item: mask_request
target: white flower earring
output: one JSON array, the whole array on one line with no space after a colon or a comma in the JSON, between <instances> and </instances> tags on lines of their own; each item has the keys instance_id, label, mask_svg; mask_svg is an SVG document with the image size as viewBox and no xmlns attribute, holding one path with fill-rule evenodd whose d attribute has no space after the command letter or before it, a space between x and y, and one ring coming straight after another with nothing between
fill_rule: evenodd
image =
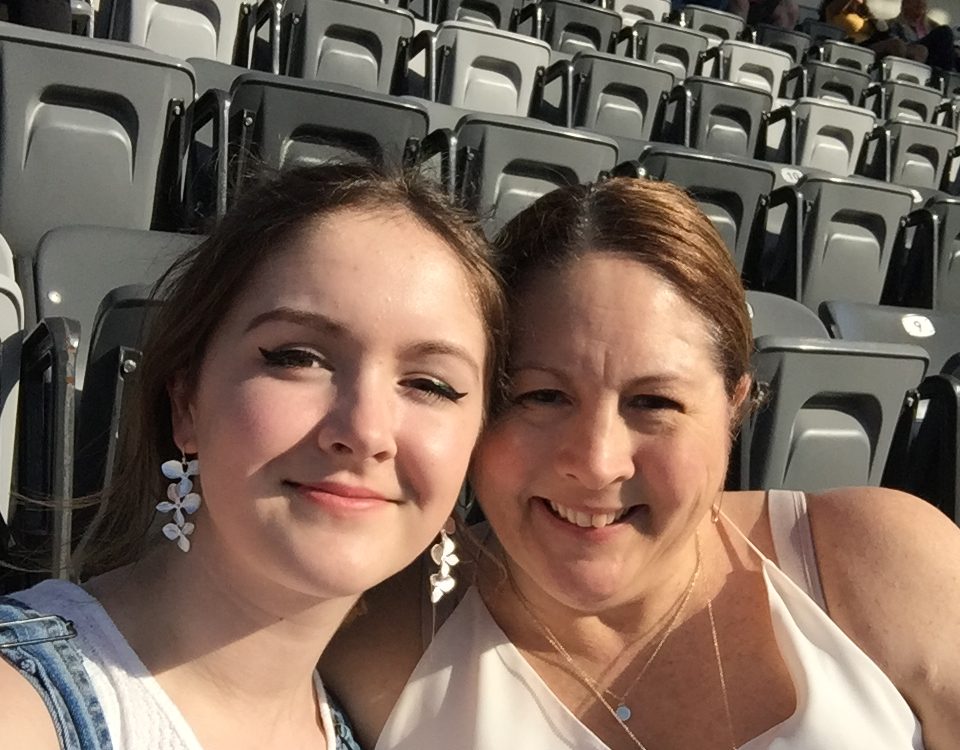
<instances>
[{"instance_id":1,"label":"white flower earring","mask_svg":"<svg viewBox=\"0 0 960 750\"><path fill-rule=\"evenodd\" d=\"M430 548L431 559L439 568L438 572L431 574L429 580L431 591L431 601L434 605L439 602L441 598L455 587L456 581L452 574L452 568L459 563L459 559L455 551L457 546L451 536L455 529L455 523L451 517L440 531L440 540Z\"/></svg>"},{"instance_id":2,"label":"white flower earring","mask_svg":"<svg viewBox=\"0 0 960 750\"><path fill-rule=\"evenodd\" d=\"M199 460L188 461L183 453L180 460L170 460L162 463L161 470L166 479L174 480L168 487L167 494L168 499L157 504L156 509L162 513L173 512L173 521L164 525L162 532L170 540L176 542L180 550L187 553L190 549L190 535L194 530L195 524L186 520L186 514L196 513L202 502L199 494L194 492L191 477L197 476L199 471Z\"/></svg>"}]
</instances>

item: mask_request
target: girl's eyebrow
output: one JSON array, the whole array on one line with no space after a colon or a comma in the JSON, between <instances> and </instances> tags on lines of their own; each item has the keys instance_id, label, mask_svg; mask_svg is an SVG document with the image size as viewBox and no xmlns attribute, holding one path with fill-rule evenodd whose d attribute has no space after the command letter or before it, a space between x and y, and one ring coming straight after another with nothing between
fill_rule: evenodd
<instances>
[{"instance_id":1,"label":"girl's eyebrow","mask_svg":"<svg viewBox=\"0 0 960 750\"><path fill-rule=\"evenodd\" d=\"M338 335L346 334L346 328L340 323L324 315L315 312L289 307L279 307L262 313L254 317L245 328L246 333L266 323L278 321L291 323Z\"/></svg>"},{"instance_id":2,"label":"girl's eyebrow","mask_svg":"<svg viewBox=\"0 0 960 750\"><path fill-rule=\"evenodd\" d=\"M285 322L312 328L321 332L343 337L349 333L347 327L333 319L320 313L289 307L280 307L262 313L254 317L245 328L246 333L264 324L272 322ZM434 355L452 356L464 362L473 372L476 377L480 378L481 366L467 349L453 342L442 340L426 340L413 343L404 348L403 356L409 358L422 357Z\"/></svg>"}]
</instances>

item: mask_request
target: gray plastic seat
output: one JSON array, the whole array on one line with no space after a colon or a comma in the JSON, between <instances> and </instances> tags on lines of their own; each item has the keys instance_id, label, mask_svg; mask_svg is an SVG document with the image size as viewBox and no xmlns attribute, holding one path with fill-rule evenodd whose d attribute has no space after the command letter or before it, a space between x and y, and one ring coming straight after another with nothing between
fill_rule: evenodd
<instances>
[{"instance_id":1,"label":"gray plastic seat","mask_svg":"<svg viewBox=\"0 0 960 750\"><path fill-rule=\"evenodd\" d=\"M216 145L214 183L206 200L190 197L190 204L197 206L201 218L224 212L232 191L240 187L247 173L248 157L253 156L261 163L274 168L337 161L371 160L391 166L414 162L420 143L427 134L429 118L425 107L413 101L369 92L352 87L260 73L251 73L237 78L228 97L214 91L209 102L199 101L198 106L210 104L202 111L222 129ZM196 174L202 166L192 162L188 186L203 182ZM194 116L194 128L202 127L205 120Z\"/></svg>"},{"instance_id":2,"label":"gray plastic seat","mask_svg":"<svg viewBox=\"0 0 960 750\"><path fill-rule=\"evenodd\" d=\"M752 361L756 380L771 384L769 402L748 419L741 430L741 482L744 489L792 488L813 491L840 486L879 485L905 392L921 382L927 365L927 354L920 347L898 345L765 336L758 339Z\"/></svg>"},{"instance_id":3,"label":"gray plastic seat","mask_svg":"<svg viewBox=\"0 0 960 750\"><path fill-rule=\"evenodd\" d=\"M820 304L819 313L824 323L835 338L851 341L868 341L915 345L924 348L929 356L929 372L938 373L950 358L960 352L960 312L943 312L917 308L896 307L841 301L828 301Z\"/></svg>"},{"instance_id":4,"label":"gray plastic seat","mask_svg":"<svg viewBox=\"0 0 960 750\"><path fill-rule=\"evenodd\" d=\"M804 97L797 100L793 106L797 124L796 145L797 165L819 169L841 176L852 175L856 170L864 141L876 124L875 114L866 109L827 100Z\"/></svg>"},{"instance_id":5,"label":"gray plastic seat","mask_svg":"<svg viewBox=\"0 0 960 750\"><path fill-rule=\"evenodd\" d=\"M513 14L519 8L519 3L514 0L438 0L435 17L437 23L452 21L464 21L503 30L509 30Z\"/></svg>"},{"instance_id":6,"label":"gray plastic seat","mask_svg":"<svg viewBox=\"0 0 960 750\"><path fill-rule=\"evenodd\" d=\"M505 223L517 213L542 195L557 187L596 180L601 172L612 170L617 161L618 150L615 142L602 136L554 126L528 119L475 115L462 118L456 131L458 191L468 205L480 212L488 235L492 236Z\"/></svg>"},{"instance_id":7,"label":"gray plastic seat","mask_svg":"<svg viewBox=\"0 0 960 750\"><path fill-rule=\"evenodd\" d=\"M932 68L928 65L904 58L888 55L879 60L879 80L886 80L901 81L918 85L926 86L930 84L932 77Z\"/></svg>"},{"instance_id":8,"label":"gray plastic seat","mask_svg":"<svg viewBox=\"0 0 960 750\"><path fill-rule=\"evenodd\" d=\"M891 161L888 179L897 184L925 189L936 189L940 187L948 162L950 152L957 142L956 132L950 128L898 118L885 124L889 139L891 154Z\"/></svg>"},{"instance_id":9,"label":"gray plastic seat","mask_svg":"<svg viewBox=\"0 0 960 750\"><path fill-rule=\"evenodd\" d=\"M696 70L700 54L705 52L711 40L710 36L702 32L682 28L671 24L648 21L640 21L632 28L636 35L634 57L657 65L672 72L678 82L693 74Z\"/></svg>"},{"instance_id":10,"label":"gray plastic seat","mask_svg":"<svg viewBox=\"0 0 960 750\"><path fill-rule=\"evenodd\" d=\"M240 22L251 12L252 5L244 0L113 0L109 18L109 38L128 42L148 48L156 52L184 59L191 57L203 57L227 63L233 62Z\"/></svg>"},{"instance_id":11,"label":"gray plastic seat","mask_svg":"<svg viewBox=\"0 0 960 750\"><path fill-rule=\"evenodd\" d=\"M798 30L790 30L769 24L759 24L755 26L756 42L767 47L783 51L790 55L795 65L801 63L812 42L811 36Z\"/></svg>"},{"instance_id":12,"label":"gray plastic seat","mask_svg":"<svg viewBox=\"0 0 960 750\"><path fill-rule=\"evenodd\" d=\"M130 45L0 24L0 84L4 104L0 118L0 228L16 255L18 278L27 297L31 298L34 251L43 233L55 226L82 223L144 229L171 227L180 220L179 141L185 126L185 108L194 98L194 75L186 63Z\"/></svg>"},{"instance_id":13,"label":"gray plastic seat","mask_svg":"<svg viewBox=\"0 0 960 750\"><path fill-rule=\"evenodd\" d=\"M839 299L871 303L879 303L901 219L910 213L914 199L911 189L878 181L807 174L794 186L783 189L783 194L792 206L790 217L776 237L775 246L765 248L758 266L750 270L759 288L793 297L815 311L822 301Z\"/></svg>"},{"instance_id":14,"label":"gray plastic seat","mask_svg":"<svg viewBox=\"0 0 960 750\"><path fill-rule=\"evenodd\" d=\"M803 97L811 97L859 107L863 105L863 98L871 83L870 75L854 68L832 63L815 60L810 60L804 64L802 77L801 90L794 98Z\"/></svg>"},{"instance_id":15,"label":"gray plastic seat","mask_svg":"<svg viewBox=\"0 0 960 750\"><path fill-rule=\"evenodd\" d=\"M355 86L372 92L391 93L404 43L414 35L414 18L410 11L356 0L299 0L300 8L284 6L284 12L291 16L286 44L288 48L286 67L281 66L281 72L301 78Z\"/></svg>"},{"instance_id":16,"label":"gray plastic seat","mask_svg":"<svg viewBox=\"0 0 960 750\"><path fill-rule=\"evenodd\" d=\"M669 15L671 8L670 0L613 0L611 8L621 16L623 27L629 27L642 20L661 22Z\"/></svg>"},{"instance_id":17,"label":"gray plastic seat","mask_svg":"<svg viewBox=\"0 0 960 750\"><path fill-rule=\"evenodd\" d=\"M923 123L932 123L942 101L942 96L939 91L930 87L901 81L881 81L870 86L867 92L868 96L875 96L873 110L883 120L900 119Z\"/></svg>"},{"instance_id":18,"label":"gray plastic seat","mask_svg":"<svg viewBox=\"0 0 960 750\"><path fill-rule=\"evenodd\" d=\"M661 138L713 154L752 158L756 155L763 115L772 108L773 99L769 93L761 89L724 80L692 75L670 93L671 106L666 108L665 117L668 121Z\"/></svg>"},{"instance_id":19,"label":"gray plastic seat","mask_svg":"<svg viewBox=\"0 0 960 750\"><path fill-rule=\"evenodd\" d=\"M543 14L542 38L554 50L570 54L585 51L596 51L605 52L610 50L615 38L623 22L616 12L573 0L536 0Z\"/></svg>"},{"instance_id":20,"label":"gray plastic seat","mask_svg":"<svg viewBox=\"0 0 960 750\"><path fill-rule=\"evenodd\" d=\"M727 40L705 53L705 57L718 56L719 64L715 72L716 77L761 90L775 97L780 95L783 77L793 65L793 61L789 54L782 51L743 41Z\"/></svg>"},{"instance_id":21,"label":"gray plastic seat","mask_svg":"<svg viewBox=\"0 0 960 750\"><path fill-rule=\"evenodd\" d=\"M496 114L527 116L529 110L531 97L535 85L538 68L547 67L550 61L550 48L547 43L521 34L485 28L463 22L450 22L439 25L435 33L439 69L437 73L438 88L435 101L463 109Z\"/></svg>"},{"instance_id":22,"label":"gray plastic seat","mask_svg":"<svg viewBox=\"0 0 960 750\"><path fill-rule=\"evenodd\" d=\"M783 296L752 290L746 290L746 301L754 339L766 336L809 338L828 338L828 331L815 313L801 303Z\"/></svg>"},{"instance_id":23,"label":"gray plastic seat","mask_svg":"<svg viewBox=\"0 0 960 750\"><path fill-rule=\"evenodd\" d=\"M825 39L819 42L816 47L811 49L811 54L822 61L854 69L864 73L869 72L871 68L876 62L876 53L870 48L837 40Z\"/></svg>"},{"instance_id":24,"label":"gray plastic seat","mask_svg":"<svg viewBox=\"0 0 960 750\"><path fill-rule=\"evenodd\" d=\"M182 253L198 244L204 238L194 235L87 226L57 228L46 234L38 247L35 276L37 290L38 318L63 317L74 319L80 324L81 340L76 357L76 387L82 389L89 342L98 306L111 289L125 285L154 283Z\"/></svg>"},{"instance_id":25,"label":"gray plastic seat","mask_svg":"<svg viewBox=\"0 0 960 750\"><path fill-rule=\"evenodd\" d=\"M730 250L735 266L742 270L746 261L762 203L773 188L776 176L774 167L768 163L707 154L690 149L657 144L650 144L636 163L646 176L676 184L686 189L710 219ZM617 168L626 175L627 164Z\"/></svg>"},{"instance_id":26,"label":"gray plastic seat","mask_svg":"<svg viewBox=\"0 0 960 750\"><path fill-rule=\"evenodd\" d=\"M800 22L798 29L808 35L815 41L824 40L843 40L845 36L845 32L838 27L826 22L820 21L814 18L806 18Z\"/></svg>"},{"instance_id":27,"label":"gray plastic seat","mask_svg":"<svg viewBox=\"0 0 960 750\"><path fill-rule=\"evenodd\" d=\"M549 81L550 71L543 77L534 98L540 111L530 113L554 124L583 128L614 138L620 145L620 158L638 155L646 141L650 140L659 126L662 109L662 97L672 89L674 81L672 73L645 62L607 53L579 52L568 64L556 63L556 78Z\"/></svg>"},{"instance_id":28,"label":"gray plastic seat","mask_svg":"<svg viewBox=\"0 0 960 750\"><path fill-rule=\"evenodd\" d=\"M915 229L910 243L900 242L896 249L897 253L892 260L882 300L883 304L928 308L943 311L960 312L960 198L939 193L931 197L924 206L914 211L906 220L906 225Z\"/></svg>"},{"instance_id":29,"label":"gray plastic seat","mask_svg":"<svg viewBox=\"0 0 960 750\"><path fill-rule=\"evenodd\" d=\"M745 21L741 16L709 7L693 4L684 5L680 12L685 22L686 27L707 33L721 40L735 39L744 31Z\"/></svg>"}]
</instances>

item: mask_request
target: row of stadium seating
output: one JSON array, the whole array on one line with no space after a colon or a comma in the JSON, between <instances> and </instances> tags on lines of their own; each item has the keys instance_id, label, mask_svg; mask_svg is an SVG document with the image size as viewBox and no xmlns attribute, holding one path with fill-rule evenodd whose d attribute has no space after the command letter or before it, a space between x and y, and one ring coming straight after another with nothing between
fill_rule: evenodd
<instances>
[{"instance_id":1,"label":"row of stadium seating","mask_svg":"<svg viewBox=\"0 0 960 750\"><path fill-rule=\"evenodd\" d=\"M533 72L526 99L517 96L527 79L505 66L490 40L515 40L505 32L454 20L421 37L429 64L422 69L429 96L419 98L196 59L187 62L129 45L0 25L0 128L0 231L11 249L0 248L0 482L21 497L50 499L43 508L1 496L0 511L14 552L52 544L51 566L60 575L69 571L71 545L87 519L65 499L98 491L113 466L126 393L137 378L141 330L153 306L146 291L172 257L198 240L195 232L224 211L252 168L357 158L421 164L435 171L449 192L483 214L489 234L534 199L557 186L615 173L671 181L686 187L718 227L747 283L757 346L754 364L759 378L771 384L769 404L745 425L729 481L731 487L802 487L882 483L920 493L960 522L957 461L960 347L960 199L936 188L942 184L899 185L888 178L931 169L931 146L902 147L903 135L871 133L864 165L880 160L880 179L850 173L844 160L858 148L843 121L812 123L811 109L851 106L824 98L800 97L779 120L787 151L760 159L755 151L708 145L737 143L734 125L748 131L730 88L721 88L714 106L705 101L712 82L757 93L767 70L750 62L742 66L754 83L686 76L678 94L675 76L658 64L609 53L581 52L567 60L548 48ZM882 112L899 112L898 123L943 128L957 143L953 98L931 87L927 70L912 84L896 76L898 61L856 72L846 64L808 59L806 72L814 78L819 62L869 76ZM533 106L491 114L469 92L499 87ZM711 46L714 72L733 69L740 41ZM631 86L619 66L649 76ZM818 56L842 54L840 45L822 44ZM357 73L344 55L344 76ZM930 123L938 109L944 125Z\"/></svg>"}]
</instances>

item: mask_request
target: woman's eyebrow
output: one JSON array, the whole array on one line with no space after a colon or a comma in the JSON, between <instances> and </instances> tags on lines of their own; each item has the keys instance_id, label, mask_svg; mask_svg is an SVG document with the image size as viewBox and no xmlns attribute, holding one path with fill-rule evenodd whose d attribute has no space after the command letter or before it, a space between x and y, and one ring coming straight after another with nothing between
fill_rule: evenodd
<instances>
[{"instance_id":1,"label":"woman's eyebrow","mask_svg":"<svg viewBox=\"0 0 960 750\"><path fill-rule=\"evenodd\" d=\"M451 341L439 340L426 340L411 344L404 349L404 356L412 358L436 355L445 356L453 356L466 364L478 379L481 375L481 365L467 349Z\"/></svg>"},{"instance_id":2,"label":"woman's eyebrow","mask_svg":"<svg viewBox=\"0 0 960 750\"><path fill-rule=\"evenodd\" d=\"M245 333L253 330L259 326L269 322L286 322L316 329L320 331L341 335L345 333L346 329L343 325L324 315L315 312L289 307L278 307L255 316L245 328Z\"/></svg>"}]
</instances>

